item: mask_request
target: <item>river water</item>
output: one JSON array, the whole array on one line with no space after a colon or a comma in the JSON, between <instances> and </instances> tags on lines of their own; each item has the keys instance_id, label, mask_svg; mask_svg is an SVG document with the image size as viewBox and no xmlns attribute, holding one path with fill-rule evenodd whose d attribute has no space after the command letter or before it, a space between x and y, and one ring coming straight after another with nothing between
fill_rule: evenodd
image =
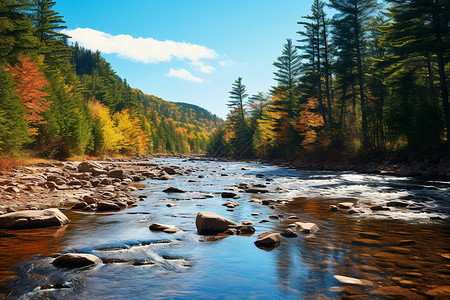
<instances>
[{"instance_id":1,"label":"river water","mask_svg":"<svg viewBox=\"0 0 450 300\"><path fill-rule=\"evenodd\" d=\"M28 230L0 231L0 295L7 299L283 299L337 299L343 295L360 299L382 299L383 288L394 287L395 293L403 293L408 297L421 297L431 290L450 285L450 230L449 219L450 183L425 181L377 175L358 174L351 172L305 172L278 167L270 164L155 158L151 162L167 166L181 167L184 175L174 175L174 180L166 181L145 180L135 195L148 196L135 207L112 213L87 213L65 210L72 223L63 227ZM252 221L257 231L253 236L230 236L219 238L198 235L195 226L195 214L202 211L213 212L237 222ZM321 228L317 233L291 238L283 238L281 245L273 249L260 249L254 245L257 235L266 231L280 232L296 221L314 222ZM96 254L107 262L92 267L71 270L55 268L51 263L55 253L75 252ZM392 200L407 203L409 207L391 207L389 211L375 211L371 213L349 214L344 211L332 212L329 207L343 201L355 203L356 207L384 206ZM240 192L236 186L241 183L265 185L270 192L265 194L252 194ZM234 210L224 206L220 193L232 189L239 194L238 205ZM148 227L153 223L171 224L180 228L176 234L170 234L150 231ZM347 285L338 281L333 275L347 276L365 280L363 285ZM286 200L285 204L272 207L260 204L263 199ZM161 191L171 186L187 190L185 194L167 194ZM55 289L42 287L62 283L68 288ZM137 266L133 264L135 260L154 263ZM169 202L177 205L173 207L166 207Z\"/></svg>"}]
</instances>

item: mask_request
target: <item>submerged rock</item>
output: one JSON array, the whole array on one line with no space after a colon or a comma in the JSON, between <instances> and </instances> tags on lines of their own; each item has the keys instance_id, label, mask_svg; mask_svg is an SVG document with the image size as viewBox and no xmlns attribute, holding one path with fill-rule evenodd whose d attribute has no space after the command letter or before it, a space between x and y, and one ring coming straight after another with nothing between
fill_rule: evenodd
<instances>
[{"instance_id":1,"label":"submerged rock","mask_svg":"<svg viewBox=\"0 0 450 300\"><path fill-rule=\"evenodd\" d=\"M57 208L50 208L52 209L38 210L28 210L4 214L0 216L0 228L11 229L36 228L54 226L61 226L66 224L70 222L68 218Z\"/></svg>"},{"instance_id":2,"label":"submerged rock","mask_svg":"<svg viewBox=\"0 0 450 300\"><path fill-rule=\"evenodd\" d=\"M101 262L101 259L95 255L89 254L68 253L61 256L60 256L53 261L53 265L57 267L64 268L78 268L96 264Z\"/></svg>"},{"instance_id":3,"label":"submerged rock","mask_svg":"<svg viewBox=\"0 0 450 300\"><path fill-rule=\"evenodd\" d=\"M296 227L300 232L305 233L313 233L318 231L319 229L319 227L314 223L299 222L295 222Z\"/></svg>"},{"instance_id":4,"label":"submerged rock","mask_svg":"<svg viewBox=\"0 0 450 300\"><path fill-rule=\"evenodd\" d=\"M177 228L175 226L171 225L167 225L155 223L149 226L149 229L152 231L161 231L167 233L173 233L177 232Z\"/></svg>"},{"instance_id":5,"label":"submerged rock","mask_svg":"<svg viewBox=\"0 0 450 300\"><path fill-rule=\"evenodd\" d=\"M163 191L163 192L168 193L186 193L186 191L175 187L170 187L164 190Z\"/></svg>"},{"instance_id":6,"label":"submerged rock","mask_svg":"<svg viewBox=\"0 0 450 300\"><path fill-rule=\"evenodd\" d=\"M237 223L222 217L214 213L208 212L201 212L197 214L196 221L196 226L199 234L204 235L222 233L226 231L230 226L238 225Z\"/></svg>"}]
</instances>

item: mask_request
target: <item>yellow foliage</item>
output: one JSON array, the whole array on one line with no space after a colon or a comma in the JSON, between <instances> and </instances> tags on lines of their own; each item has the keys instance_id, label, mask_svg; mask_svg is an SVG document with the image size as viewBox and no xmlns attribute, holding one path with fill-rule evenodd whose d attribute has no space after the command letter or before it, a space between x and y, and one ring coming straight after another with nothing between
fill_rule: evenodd
<instances>
[{"instance_id":1,"label":"yellow foliage","mask_svg":"<svg viewBox=\"0 0 450 300\"><path fill-rule=\"evenodd\" d=\"M94 121L98 120L101 125L101 127L103 138L103 149L101 149L102 153L113 153L118 151L120 147L120 144L124 137L111 118L109 108L98 101L92 98L89 102L89 107L92 113L92 117Z\"/></svg>"}]
</instances>

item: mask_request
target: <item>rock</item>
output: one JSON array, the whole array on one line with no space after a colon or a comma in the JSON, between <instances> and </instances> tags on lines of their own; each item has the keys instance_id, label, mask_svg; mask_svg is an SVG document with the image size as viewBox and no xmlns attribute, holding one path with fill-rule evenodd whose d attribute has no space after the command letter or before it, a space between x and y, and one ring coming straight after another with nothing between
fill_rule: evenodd
<instances>
[{"instance_id":1,"label":"rock","mask_svg":"<svg viewBox=\"0 0 450 300\"><path fill-rule=\"evenodd\" d=\"M89 161L84 161L79 164L77 168L77 171L82 173L87 172L91 172L93 168L102 169L104 168L99 164L95 162Z\"/></svg>"},{"instance_id":2,"label":"rock","mask_svg":"<svg viewBox=\"0 0 450 300\"><path fill-rule=\"evenodd\" d=\"M128 177L128 175L125 170L121 169L114 169L116 170L112 170L107 173L108 177L120 179L122 180Z\"/></svg>"},{"instance_id":3,"label":"rock","mask_svg":"<svg viewBox=\"0 0 450 300\"><path fill-rule=\"evenodd\" d=\"M225 232L230 226L239 225L234 222L220 216L214 213L208 212L201 212L197 214L196 221L196 226L199 234L204 235L211 234L215 234Z\"/></svg>"},{"instance_id":4,"label":"rock","mask_svg":"<svg viewBox=\"0 0 450 300\"><path fill-rule=\"evenodd\" d=\"M406 207L410 204L406 202L396 201L391 201L387 203L386 206L391 207Z\"/></svg>"},{"instance_id":5,"label":"rock","mask_svg":"<svg viewBox=\"0 0 450 300\"><path fill-rule=\"evenodd\" d=\"M104 178L100 180L99 185L112 185L112 183L111 179L108 178Z\"/></svg>"},{"instance_id":6,"label":"rock","mask_svg":"<svg viewBox=\"0 0 450 300\"><path fill-rule=\"evenodd\" d=\"M358 279L350 277L338 275L333 275L334 278L340 282L346 284L358 285L367 286L371 286L375 285L371 281L362 279Z\"/></svg>"},{"instance_id":7,"label":"rock","mask_svg":"<svg viewBox=\"0 0 450 300\"><path fill-rule=\"evenodd\" d=\"M79 210L83 209L87 206L89 205L87 203L83 201L84 202L80 202L74 205L71 209L78 209L76 210L81 209Z\"/></svg>"},{"instance_id":8,"label":"rock","mask_svg":"<svg viewBox=\"0 0 450 300\"><path fill-rule=\"evenodd\" d=\"M268 234L266 233L263 234L259 236L259 237L254 243L256 246L261 247L270 247L270 248L278 246L281 243L282 239L280 234L278 233L271 233L269 232Z\"/></svg>"},{"instance_id":9,"label":"rock","mask_svg":"<svg viewBox=\"0 0 450 300\"><path fill-rule=\"evenodd\" d=\"M235 202L227 200L228 201L226 201L220 205L225 206L229 208L236 208L234 207L239 206L239 204Z\"/></svg>"},{"instance_id":10,"label":"rock","mask_svg":"<svg viewBox=\"0 0 450 300\"><path fill-rule=\"evenodd\" d=\"M296 222L295 223L295 224L298 230L303 233L313 233L318 231L319 229L319 227L314 223Z\"/></svg>"},{"instance_id":11,"label":"rock","mask_svg":"<svg viewBox=\"0 0 450 300\"><path fill-rule=\"evenodd\" d=\"M95 167L90 170L90 171L92 175L92 176L96 176L103 175L109 173L106 170L97 168L95 168Z\"/></svg>"},{"instance_id":12,"label":"rock","mask_svg":"<svg viewBox=\"0 0 450 300\"><path fill-rule=\"evenodd\" d=\"M67 253L57 258L53 261L53 265L57 267L64 268L78 268L96 264L101 262L101 259L95 255L89 254Z\"/></svg>"},{"instance_id":13,"label":"rock","mask_svg":"<svg viewBox=\"0 0 450 300\"><path fill-rule=\"evenodd\" d=\"M288 228L281 232L281 234L282 236L290 238L292 237L296 237L299 235L290 228Z\"/></svg>"},{"instance_id":14,"label":"rock","mask_svg":"<svg viewBox=\"0 0 450 300\"><path fill-rule=\"evenodd\" d=\"M20 189L16 187L10 186L11 187L7 187L4 191L10 193L19 193L20 191Z\"/></svg>"},{"instance_id":15,"label":"rock","mask_svg":"<svg viewBox=\"0 0 450 300\"><path fill-rule=\"evenodd\" d=\"M339 210L338 206L334 205L331 205L329 206L331 211L339 211Z\"/></svg>"},{"instance_id":16,"label":"rock","mask_svg":"<svg viewBox=\"0 0 450 300\"><path fill-rule=\"evenodd\" d=\"M367 214L372 212L371 209L367 208L352 208L347 211L350 214L361 214L365 213Z\"/></svg>"},{"instance_id":17,"label":"rock","mask_svg":"<svg viewBox=\"0 0 450 300\"><path fill-rule=\"evenodd\" d=\"M245 234L252 235L256 230L253 226L247 225L236 225L234 226L230 226L225 233L229 234L231 234L226 232L230 230L235 234L238 235Z\"/></svg>"},{"instance_id":18,"label":"rock","mask_svg":"<svg viewBox=\"0 0 450 300\"><path fill-rule=\"evenodd\" d=\"M354 205L354 203L350 202L341 202L340 204L339 202L337 206L342 209L349 209L353 207Z\"/></svg>"},{"instance_id":19,"label":"rock","mask_svg":"<svg viewBox=\"0 0 450 300\"><path fill-rule=\"evenodd\" d=\"M425 299L425 297L409 290L408 289L396 286L387 286L385 287L381 287L374 290L370 292L370 294L385 297L391 299L418 300Z\"/></svg>"},{"instance_id":20,"label":"rock","mask_svg":"<svg viewBox=\"0 0 450 300\"><path fill-rule=\"evenodd\" d=\"M163 171L170 175L174 175L178 173L172 168L170 167L165 167L164 169L163 167Z\"/></svg>"},{"instance_id":21,"label":"rock","mask_svg":"<svg viewBox=\"0 0 450 300\"><path fill-rule=\"evenodd\" d=\"M57 208L50 208L52 209L38 210L28 210L16 212L5 214L0 216L0 228L11 229L34 228L46 227L53 226L61 226L70 222L68 218Z\"/></svg>"},{"instance_id":22,"label":"rock","mask_svg":"<svg viewBox=\"0 0 450 300\"><path fill-rule=\"evenodd\" d=\"M170 187L164 190L163 191L163 192L168 193L186 193L186 191L175 187Z\"/></svg>"},{"instance_id":23,"label":"rock","mask_svg":"<svg viewBox=\"0 0 450 300\"><path fill-rule=\"evenodd\" d=\"M120 210L120 208L118 205L111 201L102 200L97 202L97 210L100 211L107 211Z\"/></svg>"},{"instance_id":24,"label":"rock","mask_svg":"<svg viewBox=\"0 0 450 300\"><path fill-rule=\"evenodd\" d=\"M270 190L259 188L249 188L244 190L246 191L244 192L249 193L268 193L269 191Z\"/></svg>"},{"instance_id":25,"label":"rock","mask_svg":"<svg viewBox=\"0 0 450 300\"><path fill-rule=\"evenodd\" d=\"M426 295L430 297L434 297L436 299L450 299L450 286L442 286L435 288L425 292L425 296Z\"/></svg>"},{"instance_id":26,"label":"rock","mask_svg":"<svg viewBox=\"0 0 450 300\"><path fill-rule=\"evenodd\" d=\"M221 195L222 198L233 198L237 197L237 194L230 192L222 192Z\"/></svg>"},{"instance_id":27,"label":"rock","mask_svg":"<svg viewBox=\"0 0 450 300\"><path fill-rule=\"evenodd\" d=\"M173 207L177 205L173 203L169 203L165 205L168 207Z\"/></svg>"},{"instance_id":28,"label":"rock","mask_svg":"<svg viewBox=\"0 0 450 300\"><path fill-rule=\"evenodd\" d=\"M97 202L97 200L93 197L88 195L84 195L86 196L82 196L84 197L82 198L84 202L86 202L88 204L93 204Z\"/></svg>"},{"instance_id":29,"label":"rock","mask_svg":"<svg viewBox=\"0 0 450 300\"><path fill-rule=\"evenodd\" d=\"M389 211L390 209L389 207L385 207L381 206L377 205L379 206L373 206L369 208L373 211Z\"/></svg>"},{"instance_id":30,"label":"rock","mask_svg":"<svg viewBox=\"0 0 450 300\"><path fill-rule=\"evenodd\" d=\"M177 232L177 228L175 226L171 225L167 225L155 223L149 226L149 229L152 231L161 231L167 233L173 233Z\"/></svg>"}]
</instances>

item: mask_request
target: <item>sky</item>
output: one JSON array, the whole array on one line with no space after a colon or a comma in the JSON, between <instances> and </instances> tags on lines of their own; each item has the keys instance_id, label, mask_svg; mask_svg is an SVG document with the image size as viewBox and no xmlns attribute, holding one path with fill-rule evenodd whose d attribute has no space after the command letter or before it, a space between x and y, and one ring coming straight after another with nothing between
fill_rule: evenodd
<instances>
[{"instance_id":1,"label":"sky","mask_svg":"<svg viewBox=\"0 0 450 300\"><path fill-rule=\"evenodd\" d=\"M130 86L140 89L145 93L154 95L168 101L191 103L202 107L222 118L226 117L229 109L226 105L233 82L240 76L247 89L247 93L251 95L261 92L267 92L275 83L273 75L275 68L272 64L281 53L287 37L295 41L300 37L295 33L301 29L297 22L304 16L309 14L312 0L151 0L130 0L126 1L104 0L56 0L55 10L61 14L67 25L66 33L81 45L92 50L99 50L119 76L126 79Z\"/></svg>"}]
</instances>

